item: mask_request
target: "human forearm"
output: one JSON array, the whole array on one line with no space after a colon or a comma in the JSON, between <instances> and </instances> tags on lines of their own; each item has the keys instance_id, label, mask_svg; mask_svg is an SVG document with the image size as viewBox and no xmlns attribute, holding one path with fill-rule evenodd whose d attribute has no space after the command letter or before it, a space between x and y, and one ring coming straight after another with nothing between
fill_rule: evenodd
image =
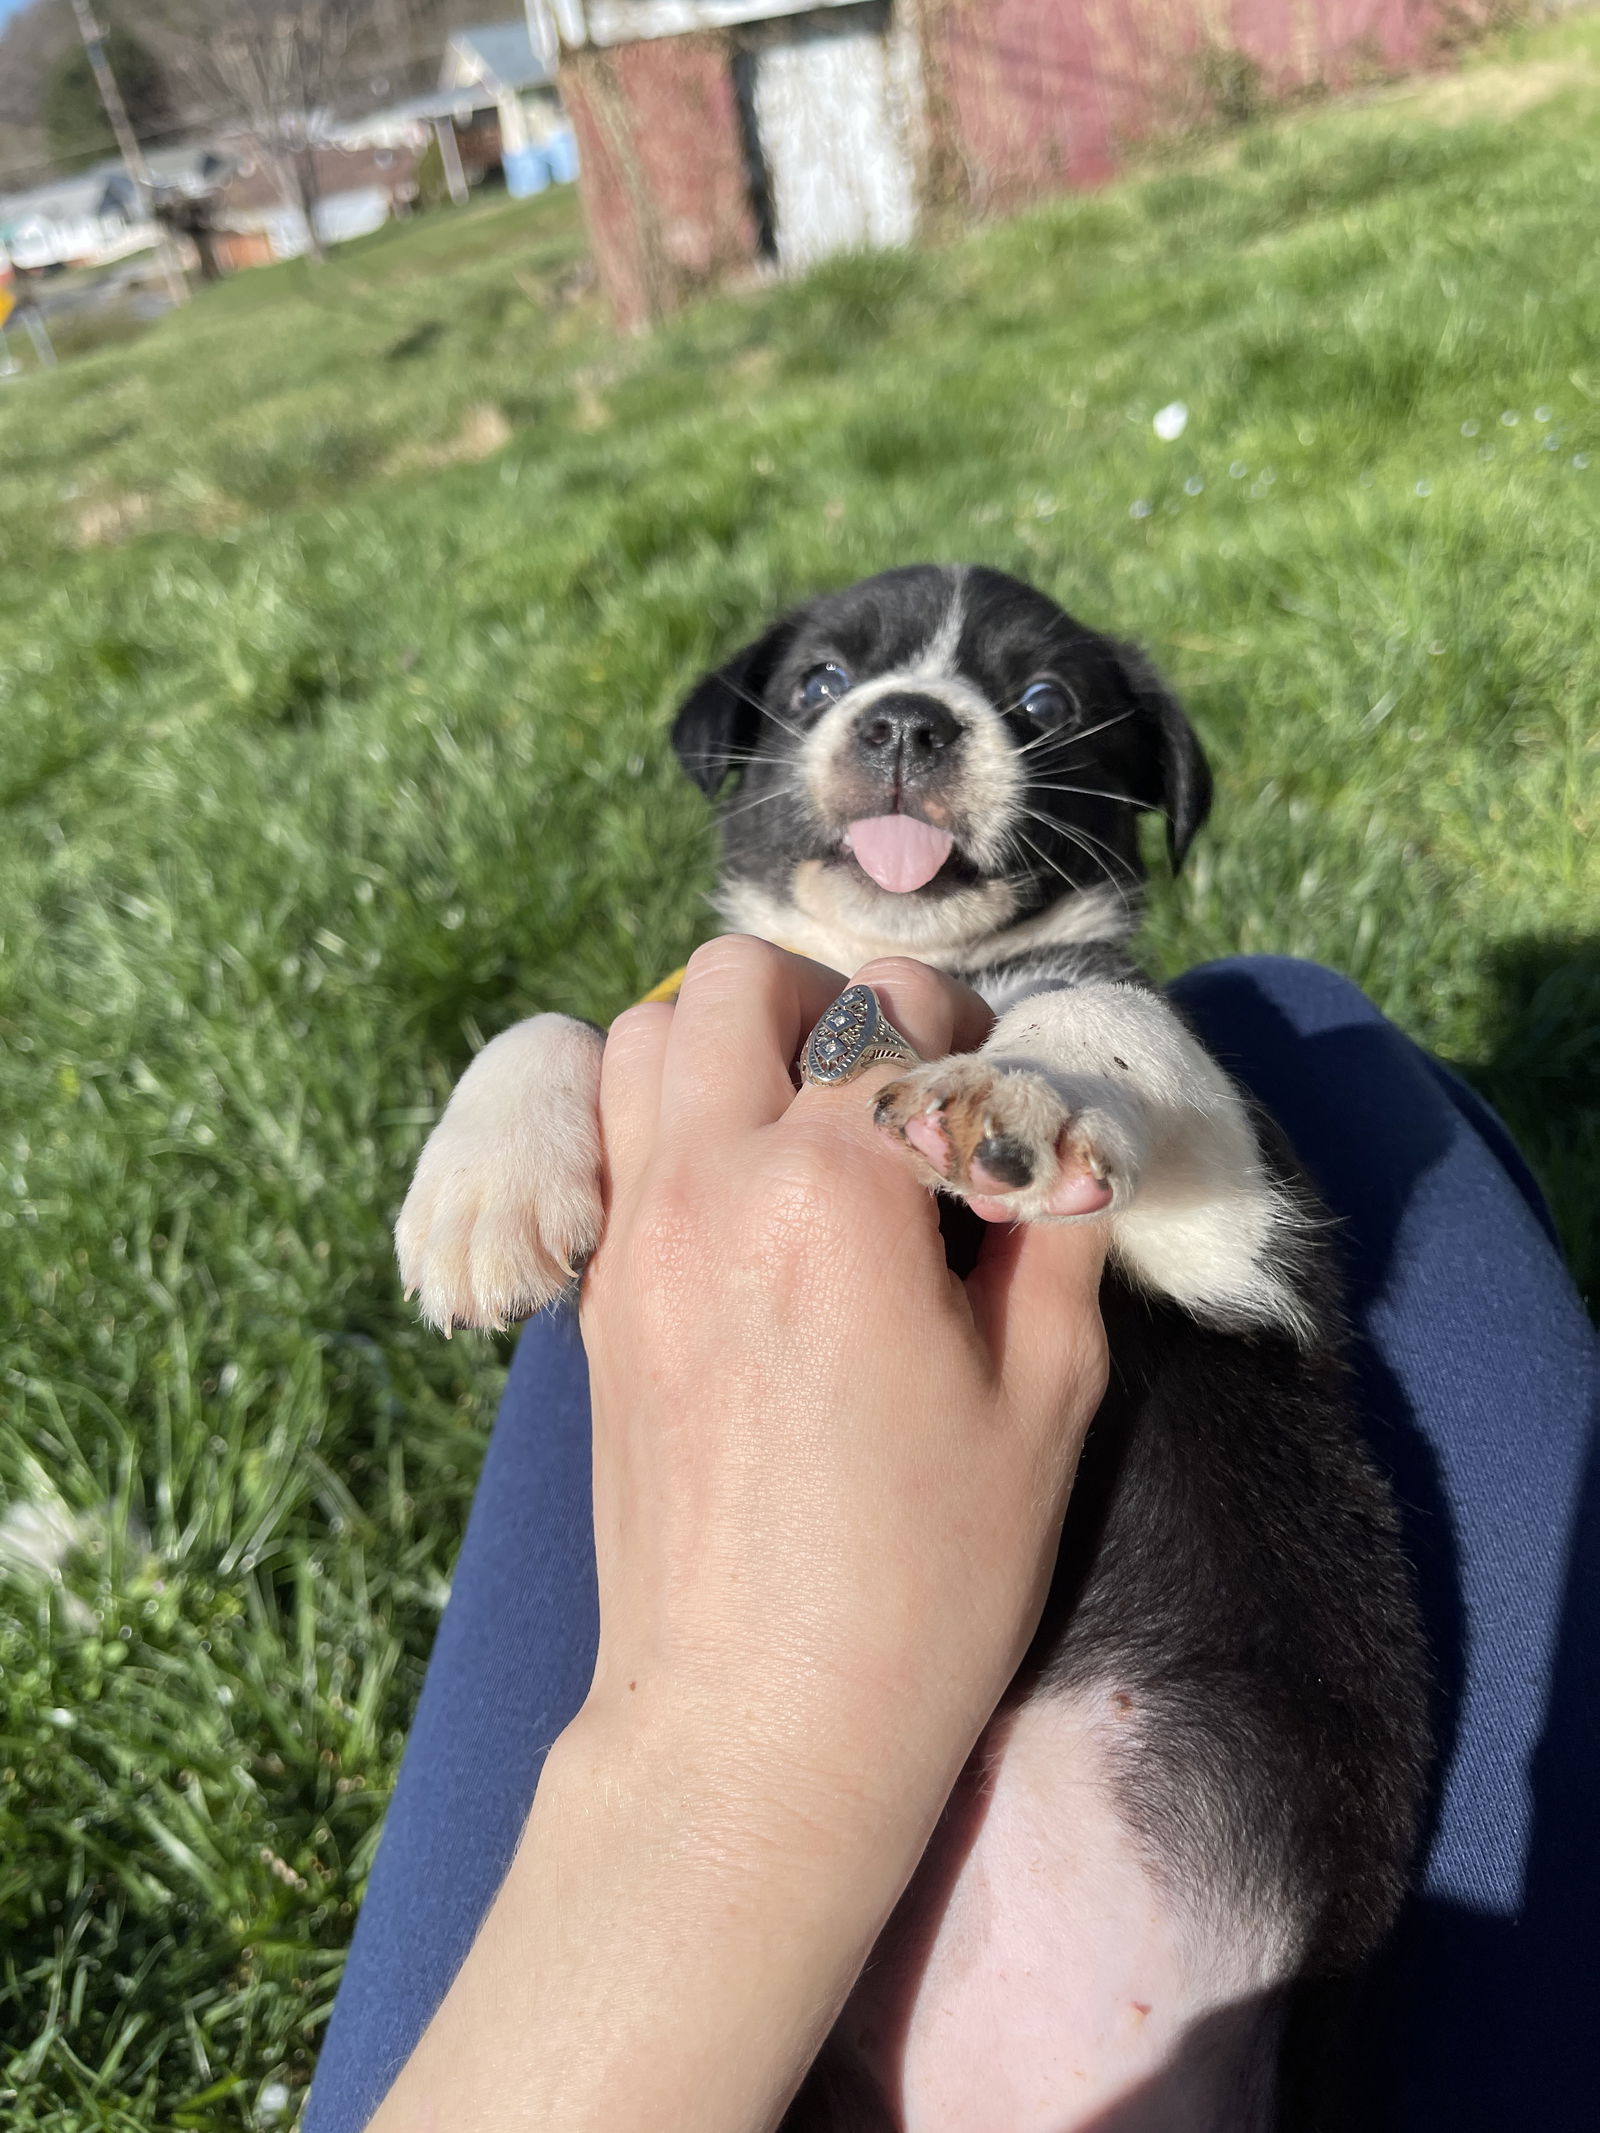
<instances>
[{"instance_id":1,"label":"human forearm","mask_svg":"<svg viewBox=\"0 0 1600 2133\"><path fill-rule=\"evenodd\" d=\"M743 1759L708 1753L705 1727L629 1723L629 1714L589 1711L555 1744L517 1857L479 1937L428 2033L373 2122L372 2133L615 2133L753 2133L777 2123L926 1844L963 1747L889 1805L876 1785L814 1794L810 1777L774 1782Z\"/></svg>"}]
</instances>

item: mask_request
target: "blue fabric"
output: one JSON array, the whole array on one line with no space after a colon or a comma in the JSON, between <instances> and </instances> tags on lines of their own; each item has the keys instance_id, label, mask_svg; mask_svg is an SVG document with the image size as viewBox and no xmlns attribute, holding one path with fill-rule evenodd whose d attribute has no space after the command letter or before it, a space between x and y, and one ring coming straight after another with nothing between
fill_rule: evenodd
<instances>
[{"instance_id":1,"label":"blue fabric","mask_svg":"<svg viewBox=\"0 0 1600 2133\"><path fill-rule=\"evenodd\" d=\"M301 2131L362 2128L406 2060L465 1954L512 1858L546 1753L587 1695L598 1641L598 1603L593 1556L588 1374L574 1313L562 1311L530 1320L517 1345L443 1617Z\"/></svg>"},{"instance_id":2,"label":"blue fabric","mask_svg":"<svg viewBox=\"0 0 1600 2133\"><path fill-rule=\"evenodd\" d=\"M1434 1650L1443 1755L1424 1872L1364 2021L1373 2133L1506 2133L1526 2125L1561 2133L1592 2125L1600 2083L1595 1950L1600 1895L1600 1483L1595 1339L1562 1265L1538 1189L1495 1115L1462 1083L1415 1048L1350 983L1312 964L1258 957L1214 964L1184 976L1172 993L1211 1048L1279 1121L1339 1221L1372 1448L1394 1480ZM547 1748L586 1693L596 1640L586 1369L571 1315L536 1319L523 1332L306 2116L303 2133L357 2133L382 2097L448 1986L509 1863Z\"/></svg>"}]
</instances>

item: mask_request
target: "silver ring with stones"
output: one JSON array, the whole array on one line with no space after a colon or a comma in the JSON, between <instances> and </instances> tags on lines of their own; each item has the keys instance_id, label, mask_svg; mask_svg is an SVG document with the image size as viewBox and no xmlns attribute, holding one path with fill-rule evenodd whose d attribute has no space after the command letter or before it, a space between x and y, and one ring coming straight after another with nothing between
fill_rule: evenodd
<instances>
[{"instance_id":1,"label":"silver ring with stones","mask_svg":"<svg viewBox=\"0 0 1600 2133\"><path fill-rule=\"evenodd\" d=\"M853 983L835 1000L813 1028L800 1055L801 1080L820 1087L845 1083L876 1064L920 1064L919 1055L886 1018L870 986Z\"/></svg>"}]
</instances>

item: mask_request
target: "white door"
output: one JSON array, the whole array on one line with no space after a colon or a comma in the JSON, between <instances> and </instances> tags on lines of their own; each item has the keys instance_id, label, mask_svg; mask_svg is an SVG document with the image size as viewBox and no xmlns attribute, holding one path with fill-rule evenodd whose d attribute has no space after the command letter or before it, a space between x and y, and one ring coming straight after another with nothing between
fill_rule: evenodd
<instances>
[{"instance_id":1,"label":"white door","mask_svg":"<svg viewBox=\"0 0 1600 2133\"><path fill-rule=\"evenodd\" d=\"M917 207L911 132L914 120L903 69L891 53L886 8L863 6L773 23L755 53L752 94L755 128L765 166L778 262L785 273L800 272L840 250L902 245L915 234Z\"/></svg>"}]
</instances>

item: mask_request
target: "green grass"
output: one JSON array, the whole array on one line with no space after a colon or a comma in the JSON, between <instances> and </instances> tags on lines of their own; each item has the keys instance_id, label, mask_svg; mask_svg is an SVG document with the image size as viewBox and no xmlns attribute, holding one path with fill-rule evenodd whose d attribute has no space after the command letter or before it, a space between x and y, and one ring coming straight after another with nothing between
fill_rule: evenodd
<instances>
[{"instance_id":1,"label":"green grass","mask_svg":"<svg viewBox=\"0 0 1600 2133\"><path fill-rule=\"evenodd\" d=\"M382 233L329 266L244 276L128 345L0 389L0 1309L4 1316L0 1645L0 2091L18 2131L261 2125L307 2079L450 1569L506 1350L422 1334L397 1296L386 1232L425 1129L476 1042L535 1004L606 1017L674 964L705 928L711 840L663 742L671 705L694 672L791 597L904 559L962 556L1026 573L1093 621L1142 638L1188 700L1218 769L1218 812L1179 890L1157 889L1148 941L1160 969L1243 948L1317 955L1354 974L1408 1030L1476 1075L1533 1150L1586 1279L1600 1275L1595 564L1600 527L1599 24L1585 18L1498 53L1461 98L1436 87L1294 119L924 255L840 261L802 285L709 303L649 341L617 341L582 286L571 200L494 205ZM19 1518L56 1532L55 1568L29 1570ZM1149 417L1174 397L1192 409L1181 441L1159 444Z\"/></svg>"}]
</instances>

